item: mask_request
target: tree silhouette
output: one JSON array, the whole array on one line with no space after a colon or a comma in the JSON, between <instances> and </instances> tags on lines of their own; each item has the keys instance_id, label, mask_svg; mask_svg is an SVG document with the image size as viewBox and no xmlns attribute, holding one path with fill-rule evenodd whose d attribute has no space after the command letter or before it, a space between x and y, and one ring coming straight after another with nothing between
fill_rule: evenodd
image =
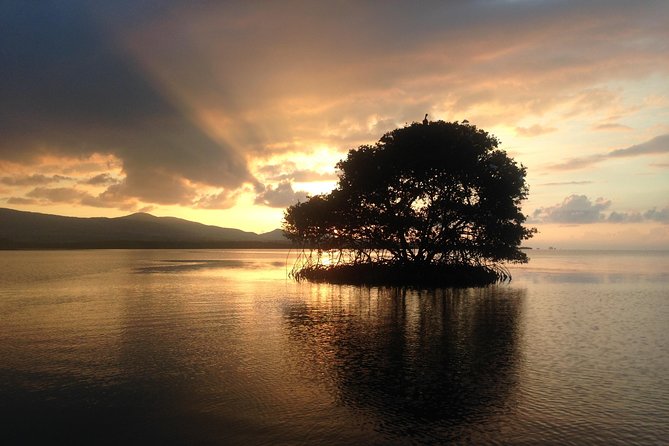
<instances>
[{"instance_id":1,"label":"tree silhouette","mask_svg":"<svg viewBox=\"0 0 669 446\"><path fill-rule=\"evenodd\" d=\"M308 201L291 206L285 212L283 230L289 239L310 250L306 259L295 272L298 278L335 279L343 274L354 281L366 281L361 275L374 279L382 267L388 277L424 280L475 271L486 273L489 281L505 278L506 274L501 262L527 262L527 256L519 248L522 240L530 238L536 230L523 227L525 218L520 209L521 201L527 197L526 168L518 164L499 148L499 140L468 122L438 122L416 123L388 132L374 145L365 145L349 151L347 158L336 164L340 172L337 187L330 193L311 197ZM331 260L329 264L323 262L325 252Z\"/></svg>"}]
</instances>

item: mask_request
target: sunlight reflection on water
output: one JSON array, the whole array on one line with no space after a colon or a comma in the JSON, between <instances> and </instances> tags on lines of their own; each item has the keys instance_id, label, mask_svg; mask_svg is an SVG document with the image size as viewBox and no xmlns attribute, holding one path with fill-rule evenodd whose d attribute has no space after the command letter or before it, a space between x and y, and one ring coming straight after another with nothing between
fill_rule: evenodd
<instances>
[{"instance_id":1,"label":"sunlight reflection on water","mask_svg":"<svg viewBox=\"0 0 669 446\"><path fill-rule=\"evenodd\" d=\"M0 358L0 415L7 444L43 443L292 444L435 444L452 441L473 443L652 444L669 437L669 337L665 328L669 315L667 254L550 252L531 253L532 263L514 268L513 283L474 289L416 290L338 286L292 282L286 276L295 254L284 251L180 250L132 251L0 252Z\"/></svg>"}]
</instances>

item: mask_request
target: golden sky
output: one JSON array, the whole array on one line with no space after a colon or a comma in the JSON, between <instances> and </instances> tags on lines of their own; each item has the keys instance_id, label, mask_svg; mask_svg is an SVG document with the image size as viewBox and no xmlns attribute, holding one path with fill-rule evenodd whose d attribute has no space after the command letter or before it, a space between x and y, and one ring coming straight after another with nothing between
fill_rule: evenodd
<instances>
[{"instance_id":1,"label":"golden sky","mask_svg":"<svg viewBox=\"0 0 669 446\"><path fill-rule=\"evenodd\" d=\"M334 165L351 148L377 141L385 132L422 119L427 112L432 120L467 120L498 137L510 155L528 168L530 196L522 208L540 232L528 245L595 248L669 248L669 2L522 0L421 1L256 1L195 2L187 1L81 1L61 2L5 1L0 6L0 207L76 216L118 216L141 211L264 233L280 226L284 208L309 194L329 191L337 180Z\"/></svg>"}]
</instances>

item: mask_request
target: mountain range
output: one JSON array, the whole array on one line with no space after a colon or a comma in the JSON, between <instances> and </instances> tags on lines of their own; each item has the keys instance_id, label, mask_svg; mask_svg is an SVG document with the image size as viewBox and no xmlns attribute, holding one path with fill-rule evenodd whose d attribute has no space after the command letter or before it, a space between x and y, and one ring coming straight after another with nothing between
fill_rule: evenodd
<instances>
[{"instance_id":1,"label":"mountain range","mask_svg":"<svg viewBox=\"0 0 669 446\"><path fill-rule=\"evenodd\" d=\"M173 217L157 217L147 213L138 213L116 218L95 217L91 218L70 217L0 208L0 249L70 249L93 248L280 248L289 247L290 243L284 236L280 229L261 234L234 229L208 225Z\"/></svg>"}]
</instances>

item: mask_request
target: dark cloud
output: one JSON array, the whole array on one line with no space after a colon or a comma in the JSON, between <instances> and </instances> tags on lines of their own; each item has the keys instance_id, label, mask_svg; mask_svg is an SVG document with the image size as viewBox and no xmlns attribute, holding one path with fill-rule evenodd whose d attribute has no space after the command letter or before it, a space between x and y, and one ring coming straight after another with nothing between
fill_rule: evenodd
<instances>
[{"instance_id":1,"label":"dark cloud","mask_svg":"<svg viewBox=\"0 0 669 446\"><path fill-rule=\"evenodd\" d=\"M272 207L278 207L280 208L289 206L301 201L305 201L308 197L307 193L303 191L294 191L291 184L285 181L278 184L276 187L268 186L264 190L256 196L255 204L261 204Z\"/></svg>"},{"instance_id":2,"label":"dark cloud","mask_svg":"<svg viewBox=\"0 0 669 446\"><path fill-rule=\"evenodd\" d=\"M16 205L32 205L38 203L38 200L34 199L27 198L21 197L11 197L6 200L7 204Z\"/></svg>"},{"instance_id":3,"label":"dark cloud","mask_svg":"<svg viewBox=\"0 0 669 446\"><path fill-rule=\"evenodd\" d=\"M612 211L605 220L613 223L631 223L640 222L644 220L644 216L639 213L629 213Z\"/></svg>"},{"instance_id":4,"label":"dark cloud","mask_svg":"<svg viewBox=\"0 0 669 446\"><path fill-rule=\"evenodd\" d=\"M7 201L11 204L52 204L56 203L76 205L81 205L106 208L117 208L123 210L135 210L138 205L137 200L132 199L128 199L126 195L118 191L119 185L112 186L105 191L98 195L93 195L88 192L76 188L68 187L51 188L45 187L36 187L26 194L26 197L12 197Z\"/></svg>"},{"instance_id":5,"label":"dark cloud","mask_svg":"<svg viewBox=\"0 0 669 446\"><path fill-rule=\"evenodd\" d=\"M628 147L629 148L619 149L612 151L607 154L607 157L615 158L622 157L629 157L652 154L669 153L669 134L665 134L656 137L646 142Z\"/></svg>"},{"instance_id":6,"label":"dark cloud","mask_svg":"<svg viewBox=\"0 0 669 446\"><path fill-rule=\"evenodd\" d=\"M164 94L154 81L139 69L136 63L119 45L114 26L121 26L132 17L130 3L121 3L117 6L122 13L112 17L110 26L105 27L96 19L88 2L10 2L0 5L0 67L0 134L0 159L25 162L47 153L58 156L85 157L94 153L111 154L121 160L126 177L122 191L126 196L163 204L183 203L193 195L192 184L203 184L232 189L238 188L245 182L254 180L248 171L244 157L230 145L213 139L193 121L192 117Z\"/></svg>"},{"instance_id":7,"label":"dark cloud","mask_svg":"<svg viewBox=\"0 0 669 446\"><path fill-rule=\"evenodd\" d=\"M600 154L570 159L562 163L556 164L549 166L551 169L560 170L572 170L587 167L609 159L631 157L669 153L669 134L663 134L643 143L624 148L611 151L605 154Z\"/></svg>"},{"instance_id":8,"label":"dark cloud","mask_svg":"<svg viewBox=\"0 0 669 446\"><path fill-rule=\"evenodd\" d=\"M598 2L574 5L563 2L423 2L419 5L393 1L380 8L372 2L325 2L293 1L244 4L232 2L185 3L134 35L138 51L151 60L154 71L211 111L235 123L234 140L248 141L247 150L269 152L276 142L290 143L297 134L301 140L356 145L376 140L382 132L419 119L427 112L453 113L445 119L474 118L467 113L476 113L476 123L484 127L501 123L516 126L519 117L531 113L541 114L568 103L574 114L587 114L617 102L621 92L593 87L613 78L622 79L667 68L664 28L665 4L653 1L639 8L622 1L613 1L605 8ZM260 124L249 117L272 116ZM385 115L375 122L371 121L381 110ZM620 46L620 41L635 42Z\"/></svg>"},{"instance_id":9,"label":"dark cloud","mask_svg":"<svg viewBox=\"0 0 669 446\"><path fill-rule=\"evenodd\" d=\"M637 212L630 213L620 212L613 212L608 216L607 221L621 223L632 223L646 221L651 221L663 223L669 223L669 206L661 209L653 208L644 212L639 213Z\"/></svg>"},{"instance_id":10,"label":"dark cloud","mask_svg":"<svg viewBox=\"0 0 669 446\"><path fill-rule=\"evenodd\" d=\"M611 201L599 198L593 203L586 195L571 195L564 199L562 203L550 207L540 208L534 211L532 215L533 220L549 223L591 223L603 221L606 217L603 213L610 205Z\"/></svg>"},{"instance_id":11,"label":"dark cloud","mask_svg":"<svg viewBox=\"0 0 669 446\"><path fill-rule=\"evenodd\" d=\"M71 178L63 175L54 175L48 176L41 174L34 174L32 175L24 175L6 176L0 178L0 183L11 186L31 186L51 184L66 180L71 180Z\"/></svg>"},{"instance_id":12,"label":"dark cloud","mask_svg":"<svg viewBox=\"0 0 669 446\"><path fill-rule=\"evenodd\" d=\"M83 184L94 185L105 185L116 184L120 181L108 173L101 173L90 178L84 181L83 180Z\"/></svg>"},{"instance_id":13,"label":"dark cloud","mask_svg":"<svg viewBox=\"0 0 669 446\"><path fill-rule=\"evenodd\" d=\"M88 193L74 188L64 187L55 188L37 187L26 194L27 197L37 199L41 199L49 202L58 203L78 203L84 197L88 196Z\"/></svg>"},{"instance_id":14,"label":"dark cloud","mask_svg":"<svg viewBox=\"0 0 669 446\"><path fill-rule=\"evenodd\" d=\"M116 171L122 169L122 162L115 159L97 160L83 160L79 157L76 163L68 165L63 168L63 173L70 175L91 174L103 171ZM91 158L95 158L94 154Z\"/></svg>"},{"instance_id":15,"label":"dark cloud","mask_svg":"<svg viewBox=\"0 0 669 446\"><path fill-rule=\"evenodd\" d=\"M643 215L645 219L665 223L669 223L669 206L662 209L658 209L654 208L645 212Z\"/></svg>"},{"instance_id":16,"label":"dark cloud","mask_svg":"<svg viewBox=\"0 0 669 446\"><path fill-rule=\"evenodd\" d=\"M96 207L107 208L119 208L117 209L132 211L137 210L138 205L139 205L136 199L128 198L126 194L122 192L123 185L119 184L109 186L105 191L95 196L88 193L84 194L78 204Z\"/></svg>"}]
</instances>

